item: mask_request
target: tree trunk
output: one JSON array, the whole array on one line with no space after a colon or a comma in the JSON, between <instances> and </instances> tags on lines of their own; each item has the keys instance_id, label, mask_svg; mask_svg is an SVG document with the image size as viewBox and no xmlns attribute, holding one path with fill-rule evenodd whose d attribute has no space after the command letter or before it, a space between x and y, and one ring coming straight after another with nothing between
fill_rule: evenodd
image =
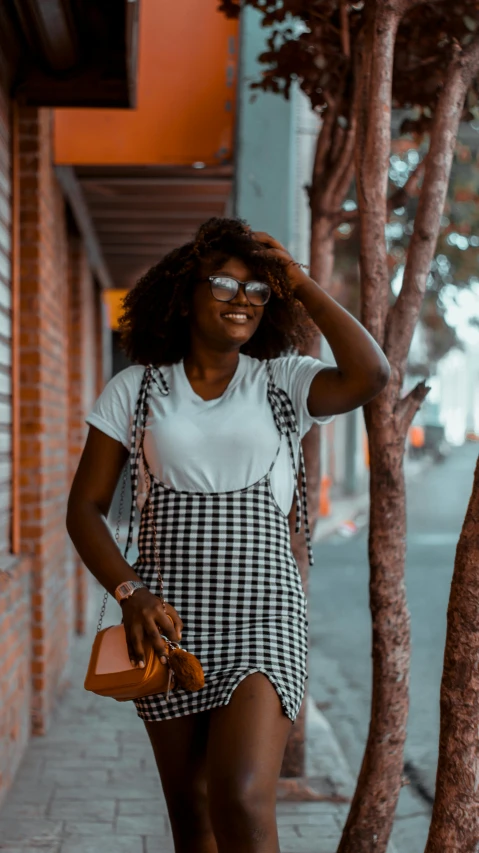
<instances>
[{"instance_id":1,"label":"tree trunk","mask_svg":"<svg viewBox=\"0 0 479 853\"><path fill-rule=\"evenodd\" d=\"M409 619L404 584L405 538L406 529L404 476L402 467L406 430L394 413L395 387L391 385L364 408L369 441L370 459L370 526L369 530L370 602L372 621L373 688L369 735L353 801L337 853L385 853L389 839L402 780L403 756L408 709ZM395 38L400 15L393 3L383 4L376 0L367 7L363 42L359 44L361 89L358 96L358 135L356 149L356 166L360 232L361 320L380 345L384 344L389 295L389 279L385 238L385 227L387 220L387 186L390 146L391 89Z\"/></svg>"},{"instance_id":2,"label":"tree trunk","mask_svg":"<svg viewBox=\"0 0 479 853\"><path fill-rule=\"evenodd\" d=\"M477 853L479 846L479 666L479 458L475 472L473 489L457 549L448 610L448 622L441 690L441 720L436 792L431 825L425 853Z\"/></svg>"},{"instance_id":3,"label":"tree trunk","mask_svg":"<svg viewBox=\"0 0 479 853\"><path fill-rule=\"evenodd\" d=\"M422 382L405 397L401 398L406 359L425 288L426 278L435 248L448 181L457 128L467 88L479 62L479 41L477 37L461 54L454 56L438 101L413 237L410 245L403 288L394 306L388 307L389 286L384 236L387 212L386 192L390 142L391 80L394 43L401 3L371 1L365 30L363 87L359 101L358 139L356 160L361 242L361 321L385 350L393 370L388 388L365 408L370 449L371 495L369 547L370 573L370 599L373 627L373 686L371 721L366 749L354 798L337 853L385 853L401 785L408 705L409 621L404 585L405 535L405 493L402 463L407 429L428 390Z\"/></svg>"},{"instance_id":4,"label":"tree trunk","mask_svg":"<svg viewBox=\"0 0 479 853\"><path fill-rule=\"evenodd\" d=\"M331 111L329 119L324 123L318 135L314 169L310 194L311 210L310 276L326 290L330 289L334 263L334 249L335 245L333 221L339 210L351 183L354 164L354 146L355 124L351 122L351 128L342 135L342 146L338 147L336 163L331 164L328 157L331 152L335 121L335 114ZM305 462L308 490L308 512L311 530L313 534L318 514L320 483L320 429L314 425L302 441ZM289 737L281 770L281 777L305 776L305 702ZM289 518L293 552L300 571L304 590L307 596L309 567L307 551L303 529L299 535L294 532L294 505ZM308 354L320 358L320 336L318 332L308 348Z\"/></svg>"},{"instance_id":5,"label":"tree trunk","mask_svg":"<svg viewBox=\"0 0 479 853\"><path fill-rule=\"evenodd\" d=\"M399 435L391 413L391 402L386 391L364 409L369 436L374 433L374 440L370 444L370 516L369 523L370 603L372 622L373 690L369 735L355 794L339 848L339 853L367 853L386 850L393 822L396 803L401 784L408 705L408 680L410 645L409 619L404 582L405 538L406 534L405 487L403 469L404 435Z\"/></svg>"},{"instance_id":6,"label":"tree trunk","mask_svg":"<svg viewBox=\"0 0 479 853\"><path fill-rule=\"evenodd\" d=\"M318 512L320 480L320 447L319 428L315 425L304 438L302 442L306 468L308 491L308 512L312 534L313 534ZM305 775L305 700L289 737L286 748L281 771L281 777L300 777ZM295 534L295 503L292 504L289 520L292 548L300 573L305 594L308 595L309 566L307 549L303 529L299 534ZM319 252L316 243L318 231L312 226L311 243L310 275L317 280L316 276L323 267L323 251L326 256L324 267L334 258L334 237L329 240L321 239ZM308 350L309 354L319 357L320 339L318 333ZM325 227L323 222L319 233L324 236ZM323 286L327 285L326 277L323 275Z\"/></svg>"}]
</instances>

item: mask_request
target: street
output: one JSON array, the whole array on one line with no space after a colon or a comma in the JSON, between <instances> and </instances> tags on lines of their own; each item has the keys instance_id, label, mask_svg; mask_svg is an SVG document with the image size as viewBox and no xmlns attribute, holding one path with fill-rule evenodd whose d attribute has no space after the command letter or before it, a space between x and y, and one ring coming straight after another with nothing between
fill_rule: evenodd
<instances>
[{"instance_id":1,"label":"street","mask_svg":"<svg viewBox=\"0 0 479 853\"><path fill-rule=\"evenodd\" d=\"M477 444L471 443L453 451L446 461L430 468L408 484L408 545L406 579L412 630L411 699L405 759L410 785L402 789L393 838L400 852L423 853L434 791L439 729L439 696L446 628L447 607L456 546L472 485L473 473L478 450ZM358 772L367 736L370 700L370 621L368 599L367 534L365 528L349 540L336 535L315 546L315 564L311 574L309 594L311 648L309 690L334 729L354 773Z\"/></svg>"}]
</instances>

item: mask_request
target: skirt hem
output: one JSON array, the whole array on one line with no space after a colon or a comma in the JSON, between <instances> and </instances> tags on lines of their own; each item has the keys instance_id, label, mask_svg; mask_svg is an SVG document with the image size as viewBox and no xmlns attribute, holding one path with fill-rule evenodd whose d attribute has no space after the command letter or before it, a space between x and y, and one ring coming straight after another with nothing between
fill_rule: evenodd
<instances>
[{"instance_id":1,"label":"skirt hem","mask_svg":"<svg viewBox=\"0 0 479 853\"><path fill-rule=\"evenodd\" d=\"M170 714L160 719L150 712L137 709L137 715L146 722L161 722L165 720L178 718L192 714L199 713L229 704L234 691L246 677L257 672L264 674L268 679L274 688L280 700L283 713L294 723L299 712L292 709L286 697L286 690L279 680L265 668L260 666L253 666L238 673L226 696L213 698L202 707L193 709L185 712L185 709L172 709Z\"/></svg>"}]
</instances>

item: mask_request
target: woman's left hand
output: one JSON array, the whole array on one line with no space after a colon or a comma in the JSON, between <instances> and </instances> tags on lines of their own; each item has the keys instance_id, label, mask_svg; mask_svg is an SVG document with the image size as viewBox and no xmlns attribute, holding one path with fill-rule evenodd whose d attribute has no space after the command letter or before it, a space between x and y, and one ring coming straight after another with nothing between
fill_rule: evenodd
<instances>
[{"instance_id":1,"label":"woman's left hand","mask_svg":"<svg viewBox=\"0 0 479 853\"><path fill-rule=\"evenodd\" d=\"M301 269L301 264L295 261L286 248L277 240L265 232L252 232L251 236L257 241L265 245L264 249L259 252L267 257L274 258L282 262L286 270L291 287L294 290L299 286L301 278L304 274Z\"/></svg>"}]
</instances>

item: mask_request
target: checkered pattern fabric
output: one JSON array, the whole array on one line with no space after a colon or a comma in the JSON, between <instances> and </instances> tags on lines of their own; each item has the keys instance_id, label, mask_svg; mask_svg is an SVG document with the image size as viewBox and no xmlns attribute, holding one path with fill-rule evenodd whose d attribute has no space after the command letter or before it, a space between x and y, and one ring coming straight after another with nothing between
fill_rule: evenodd
<instances>
[{"instance_id":1,"label":"checkered pattern fabric","mask_svg":"<svg viewBox=\"0 0 479 853\"><path fill-rule=\"evenodd\" d=\"M160 369L149 365L145 370L137 402L131 441L132 503L127 550L132 540L140 457L151 478L149 496L156 524L165 599L175 607L184 622L182 645L200 659L205 673L205 687L194 693L178 688L173 692L144 698L135 702L139 716L151 721L173 718L227 704L235 688L250 673L263 672L277 690L285 714L294 722L301 705L307 673L307 623L306 602L297 565L291 550L288 520L275 502L269 480L280 449L266 474L257 482L240 490L220 493L195 493L173 489L152 475L143 453L143 435L152 383L164 395L170 391ZM160 593L160 584L155 567L153 536L146 503L141 515L138 543L139 557L133 568L153 593ZM279 433L288 437L292 464L296 471L291 434L298 430L292 405L286 393L275 386L270 371L267 392ZM302 506L309 552L311 547L307 514L304 462L301 454L302 500L296 487L297 529L300 524Z\"/></svg>"}]
</instances>

